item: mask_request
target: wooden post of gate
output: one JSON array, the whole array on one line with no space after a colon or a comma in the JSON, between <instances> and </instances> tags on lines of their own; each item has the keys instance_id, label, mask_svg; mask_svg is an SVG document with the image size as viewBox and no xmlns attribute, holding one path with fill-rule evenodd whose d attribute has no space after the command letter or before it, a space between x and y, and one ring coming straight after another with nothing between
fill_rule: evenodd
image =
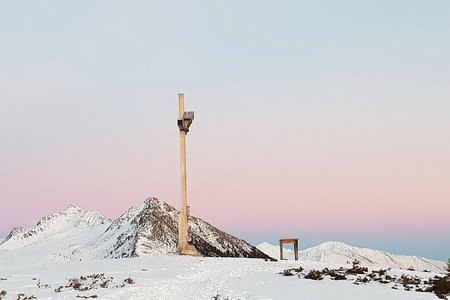
<instances>
[{"instance_id":1,"label":"wooden post of gate","mask_svg":"<svg viewBox=\"0 0 450 300\"><path fill-rule=\"evenodd\" d=\"M187 204L187 180L186 147L186 136L189 131L189 128L194 118L194 112L185 112L184 105L184 94L180 93L178 94L179 106L179 111L178 126L180 130L180 173L181 181L180 179L181 187L181 210L179 216L179 239L178 243L179 253L182 255L201 255L194 246L188 243L188 228L189 224L188 220L189 212L189 207Z\"/></svg>"},{"instance_id":2,"label":"wooden post of gate","mask_svg":"<svg viewBox=\"0 0 450 300\"><path fill-rule=\"evenodd\" d=\"M281 239L279 240L280 246L280 260L283 260L283 244L288 243L293 243L294 245L294 252L295 260L298 260L298 238L289 238L285 239Z\"/></svg>"}]
</instances>

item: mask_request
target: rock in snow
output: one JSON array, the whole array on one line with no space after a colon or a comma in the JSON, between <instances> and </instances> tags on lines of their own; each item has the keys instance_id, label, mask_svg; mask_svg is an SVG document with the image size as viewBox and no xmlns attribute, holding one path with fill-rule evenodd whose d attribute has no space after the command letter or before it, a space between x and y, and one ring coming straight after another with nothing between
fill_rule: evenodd
<instances>
[{"instance_id":1,"label":"rock in snow","mask_svg":"<svg viewBox=\"0 0 450 300\"><path fill-rule=\"evenodd\" d=\"M146 256L144 255L177 253L178 233L178 211L166 203L155 198L149 198L143 202L131 208L117 219L113 221L94 211L85 211L72 205L62 212L50 215L40 220L34 229L15 228L0 245L0 251L20 249L39 249L41 253L73 259L88 258L112 258ZM266 254L244 241L226 233L218 229L201 219L190 216L190 234L191 242L202 255L213 257L229 257L270 258Z\"/></svg>"}]
</instances>

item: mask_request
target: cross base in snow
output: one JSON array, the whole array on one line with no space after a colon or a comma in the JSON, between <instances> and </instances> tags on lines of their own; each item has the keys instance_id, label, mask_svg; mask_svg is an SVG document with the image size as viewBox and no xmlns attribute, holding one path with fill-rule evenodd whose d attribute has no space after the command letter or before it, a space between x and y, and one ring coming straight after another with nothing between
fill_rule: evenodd
<instances>
[{"instance_id":1,"label":"cross base in snow","mask_svg":"<svg viewBox=\"0 0 450 300\"><path fill-rule=\"evenodd\" d=\"M202 256L193 245L187 244L185 248L181 249L180 250L180 255L198 256Z\"/></svg>"},{"instance_id":2,"label":"cross base in snow","mask_svg":"<svg viewBox=\"0 0 450 300\"><path fill-rule=\"evenodd\" d=\"M188 232L189 222L188 218L189 212L190 210L188 205L186 213L181 212L180 211L178 220L179 222L179 237L178 246L180 255L201 256L201 255L195 247L194 245L189 244L188 239Z\"/></svg>"}]
</instances>

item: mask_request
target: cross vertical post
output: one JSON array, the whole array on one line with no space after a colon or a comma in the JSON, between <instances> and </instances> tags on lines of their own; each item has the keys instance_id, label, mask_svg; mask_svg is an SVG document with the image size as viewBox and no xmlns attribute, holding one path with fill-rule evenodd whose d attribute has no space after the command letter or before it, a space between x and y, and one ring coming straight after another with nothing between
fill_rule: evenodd
<instances>
[{"instance_id":1,"label":"cross vertical post","mask_svg":"<svg viewBox=\"0 0 450 300\"><path fill-rule=\"evenodd\" d=\"M186 151L186 136L189 131L189 128L194 118L194 112L185 112L184 105L184 94L180 93L178 94L179 108L178 126L180 130L179 136L180 138L180 173L181 181L180 179L181 189L181 208L178 220L179 224L178 232L179 234L178 246L180 255L199 255L199 253L194 246L189 244L188 234L189 220L189 207L187 204L188 197L187 196L187 174Z\"/></svg>"}]
</instances>

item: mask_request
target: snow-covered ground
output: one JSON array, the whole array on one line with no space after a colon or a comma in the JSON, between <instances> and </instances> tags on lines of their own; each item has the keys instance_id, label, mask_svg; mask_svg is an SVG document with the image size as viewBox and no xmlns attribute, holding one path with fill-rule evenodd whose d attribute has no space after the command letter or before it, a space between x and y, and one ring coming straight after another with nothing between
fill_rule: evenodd
<instances>
[{"instance_id":1,"label":"snow-covered ground","mask_svg":"<svg viewBox=\"0 0 450 300\"><path fill-rule=\"evenodd\" d=\"M263 259L235 258L195 257L180 256L173 254L114 259L70 258L63 252L54 252L57 248L56 240L50 239L39 247L29 247L0 251L0 293L3 289L8 293L6 299L18 299L18 295L34 296L38 299L74 299L78 296L83 297L97 296L102 299L211 299L220 294L219 299L381 299L438 299L434 294L403 290L403 288L393 289L395 283L383 284L373 282L357 285L353 284L357 275L342 281L335 281L327 277L320 281L310 280L297 276L282 276L280 273L287 269L301 267L305 269L304 274L313 269L321 270L325 268L336 269L341 267L350 268L351 264L341 262L345 254L349 255L345 260L350 261L356 254L348 252L349 248L372 259L376 258L377 250L362 249L335 242L330 242L302 251L299 260L267 261ZM79 291L70 286L69 279L104 273L100 278L111 278L107 288L102 288L99 284L92 281L85 285L94 287L86 291ZM441 273L410 271L403 269L392 268L388 273L399 278L403 274L420 277L424 280ZM277 257L278 246L264 243L257 246L269 255ZM372 264L368 270L378 270L382 267ZM126 278L132 278L133 284L123 284ZM292 257L292 250L286 249L287 258ZM323 254L318 256L307 254L319 252ZM73 240L66 236L66 242ZM58 243L62 248L66 243ZM394 264L397 256L392 256ZM324 262L316 258L325 258Z\"/></svg>"},{"instance_id":2,"label":"snow-covered ground","mask_svg":"<svg viewBox=\"0 0 450 300\"><path fill-rule=\"evenodd\" d=\"M78 295L87 297L95 295L102 299L211 299L218 294L224 299L385 299L438 299L433 294L391 289L391 285L381 285L377 283L369 283L365 285L356 285L349 281L334 281L327 278L321 281L300 279L296 276L287 277L279 274L282 270L301 266L306 269L333 267L328 264L306 261L285 261L273 262L260 259L191 257L172 255L162 255L132 258L91 260L66 262L55 262L44 258L32 260L26 258L22 261L17 257L11 260L11 255L2 254L0 258L0 289L8 292L6 299L17 299L17 295L22 293L26 296L34 295L39 299L75 299ZM71 288L62 288L60 292L54 292L58 287L68 285L68 279L97 273L105 273L105 277L112 277L112 284L107 288L98 287L87 291L78 291ZM389 272L414 274L426 279L435 274L429 273L393 270ZM134 284L127 284L122 287L114 287L130 277L134 280Z\"/></svg>"}]
</instances>

